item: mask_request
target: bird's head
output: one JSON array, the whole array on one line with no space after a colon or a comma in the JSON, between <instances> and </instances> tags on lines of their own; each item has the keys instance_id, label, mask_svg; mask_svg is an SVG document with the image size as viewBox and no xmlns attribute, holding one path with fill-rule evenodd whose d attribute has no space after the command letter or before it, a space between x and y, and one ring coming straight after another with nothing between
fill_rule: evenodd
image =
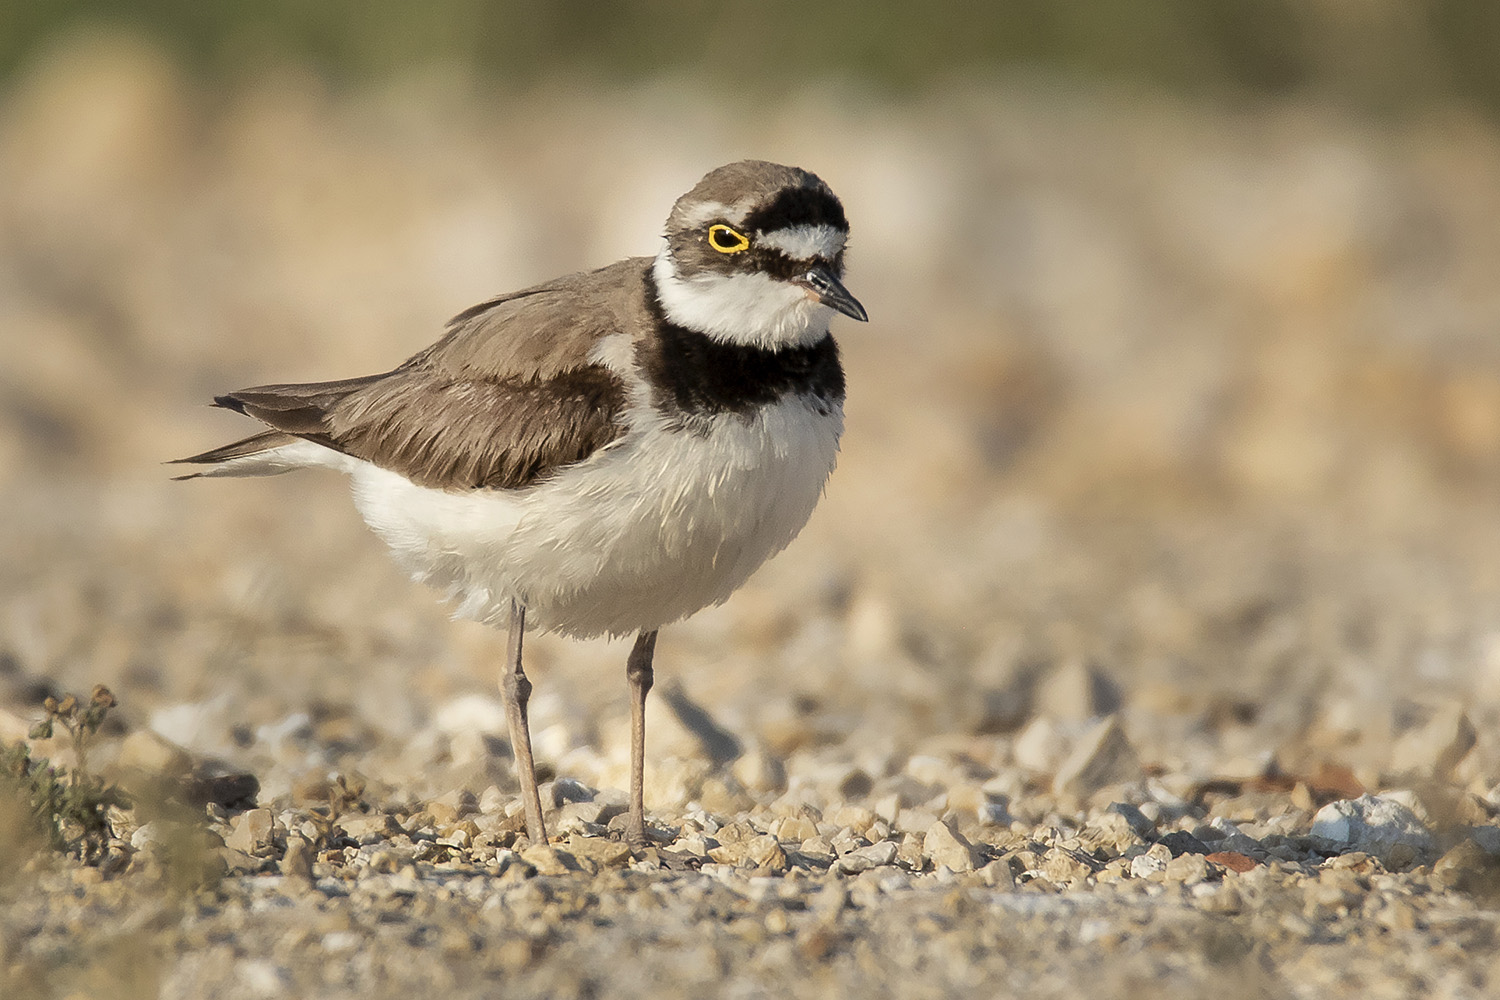
<instances>
[{"instance_id":1,"label":"bird's head","mask_svg":"<svg viewBox=\"0 0 1500 1000\"><path fill-rule=\"evenodd\" d=\"M751 159L716 168L677 201L667 221L665 243L652 267L660 303L670 321L721 341L772 349L810 344L825 336L833 311L865 322L867 312L842 284L848 225L841 202L818 176L798 168Z\"/></svg>"}]
</instances>

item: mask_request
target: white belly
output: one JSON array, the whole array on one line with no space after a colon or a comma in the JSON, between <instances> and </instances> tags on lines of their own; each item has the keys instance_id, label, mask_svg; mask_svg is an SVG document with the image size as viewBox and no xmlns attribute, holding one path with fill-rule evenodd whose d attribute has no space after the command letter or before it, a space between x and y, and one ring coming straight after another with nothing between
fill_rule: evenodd
<instances>
[{"instance_id":1,"label":"white belly","mask_svg":"<svg viewBox=\"0 0 1500 1000\"><path fill-rule=\"evenodd\" d=\"M416 486L400 476L364 462L353 462L354 497L361 514L416 579L442 589L457 605L456 615L502 626L514 598L527 607L528 624L582 638L657 628L725 600L761 563L787 545L807 521L834 466L842 424L841 409L823 416L803 399L789 398L750 417L723 416L699 430L671 430L653 412L638 411L625 435L587 461L527 490L450 493Z\"/></svg>"}]
</instances>

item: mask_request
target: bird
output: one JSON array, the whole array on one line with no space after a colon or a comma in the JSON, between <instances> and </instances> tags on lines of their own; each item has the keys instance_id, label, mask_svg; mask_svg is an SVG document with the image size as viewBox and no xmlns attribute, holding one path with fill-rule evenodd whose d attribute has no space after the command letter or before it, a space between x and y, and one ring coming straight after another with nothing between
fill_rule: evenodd
<instances>
[{"instance_id":1,"label":"bird","mask_svg":"<svg viewBox=\"0 0 1500 1000\"><path fill-rule=\"evenodd\" d=\"M523 637L528 628L576 638L636 636L625 663L631 703L631 773L625 838L635 847L648 844L644 808L645 713L658 630L728 598L765 560L785 548L807 523L835 467L844 423L845 374L830 326L836 313L865 323L868 312L843 284L849 227L842 203L824 181L807 169L746 159L713 169L672 205L656 255L635 257L488 299L454 316L438 340L388 372L334 381L260 386L216 396L214 404L258 420L265 429L233 443L176 461L200 468L178 478L262 476L321 466L349 475L355 509L413 579L438 589L459 617L509 631L500 685L530 842L547 842L526 713L532 687L522 665Z\"/></svg>"}]
</instances>

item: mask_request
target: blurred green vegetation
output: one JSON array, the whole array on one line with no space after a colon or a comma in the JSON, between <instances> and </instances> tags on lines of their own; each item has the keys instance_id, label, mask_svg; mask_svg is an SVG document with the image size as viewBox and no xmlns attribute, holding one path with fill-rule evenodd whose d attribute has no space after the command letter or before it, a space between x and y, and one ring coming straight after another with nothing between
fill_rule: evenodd
<instances>
[{"instance_id":1,"label":"blurred green vegetation","mask_svg":"<svg viewBox=\"0 0 1500 1000\"><path fill-rule=\"evenodd\" d=\"M1500 112L1500 5L1492 0L1010 0L999 2L868 0L726 2L722 0L642 0L627 5L576 0L432 0L416 5L397 0L245 0L227 5L177 0L23 0L0 5L0 74L11 74L58 33L99 24L125 26L157 39L209 80L229 79L279 61L311 65L334 82L360 83L438 62L476 70L499 83L521 87L561 79L604 82L697 72L712 89L778 89L825 77L848 77L889 89L918 89L932 81L1017 66L1160 85L1180 92L1256 96L1306 91L1378 110L1458 100Z\"/></svg>"}]
</instances>

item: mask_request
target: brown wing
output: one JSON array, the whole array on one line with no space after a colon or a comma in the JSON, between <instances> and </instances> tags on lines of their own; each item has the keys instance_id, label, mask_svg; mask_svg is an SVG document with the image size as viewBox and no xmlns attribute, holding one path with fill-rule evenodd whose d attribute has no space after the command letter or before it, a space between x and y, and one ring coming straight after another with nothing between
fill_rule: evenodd
<instances>
[{"instance_id":1,"label":"brown wing","mask_svg":"<svg viewBox=\"0 0 1500 1000\"><path fill-rule=\"evenodd\" d=\"M617 375L588 358L599 338L639 325L642 306L640 283L646 264L638 259L492 300L455 317L443 339L390 373L338 382L263 386L218 397L216 403L257 418L277 430L311 440L402 474L422 486L451 490L522 487L537 482L562 467L582 460L620 435L627 392Z\"/></svg>"},{"instance_id":2,"label":"brown wing","mask_svg":"<svg viewBox=\"0 0 1500 1000\"><path fill-rule=\"evenodd\" d=\"M548 378L583 365L599 338L626 330L641 330L651 321L645 305L645 276L650 264L650 258L631 258L598 270L569 275L536 287L504 295L472 307L450 320L444 338L408 361L406 365L426 365L455 374L509 375Z\"/></svg>"}]
</instances>

